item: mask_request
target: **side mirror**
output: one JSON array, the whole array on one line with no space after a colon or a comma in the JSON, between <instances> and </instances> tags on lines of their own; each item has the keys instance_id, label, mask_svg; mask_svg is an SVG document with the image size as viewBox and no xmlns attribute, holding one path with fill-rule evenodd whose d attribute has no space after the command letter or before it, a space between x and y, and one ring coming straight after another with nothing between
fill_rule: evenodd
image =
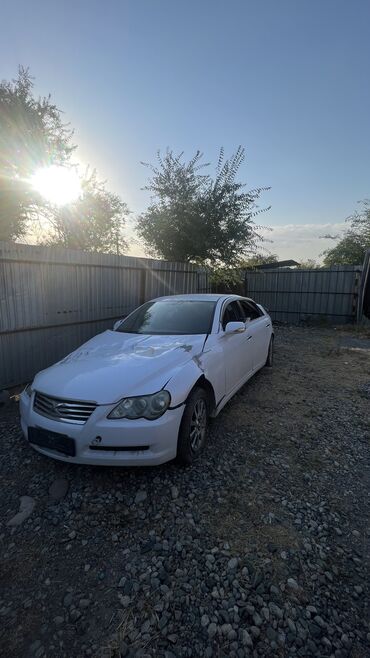
<instances>
[{"instance_id":1,"label":"side mirror","mask_svg":"<svg viewBox=\"0 0 370 658\"><path fill-rule=\"evenodd\" d=\"M121 319L119 320L118 320L114 323L113 328L113 330L115 330L119 327L122 322L122 319Z\"/></svg>"},{"instance_id":2,"label":"side mirror","mask_svg":"<svg viewBox=\"0 0 370 658\"><path fill-rule=\"evenodd\" d=\"M225 328L225 332L226 334L233 333L241 333L245 331L246 327L244 322L235 321L233 322L228 322Z\"/></svg>"}]
</instances>

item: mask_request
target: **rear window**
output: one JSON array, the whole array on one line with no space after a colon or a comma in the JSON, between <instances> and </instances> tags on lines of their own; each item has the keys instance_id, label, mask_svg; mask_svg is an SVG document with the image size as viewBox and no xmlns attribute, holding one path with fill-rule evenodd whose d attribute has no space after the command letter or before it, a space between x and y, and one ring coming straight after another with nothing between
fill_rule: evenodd
<instances>
[{"instance_id":1,"label":"rear window","mask_svg":"<svg viewBox=\"0 0 370 658\"><path fill-rule=\"evenodd\" d=\"M216 303L211 301L175 300L168 300L164 301L159 301L149 302L138 308L123 321L119 326L116 331L126 333L160 335L176 335L205 334L210 333L212 325Z\"/></svg>"}]
</instances>

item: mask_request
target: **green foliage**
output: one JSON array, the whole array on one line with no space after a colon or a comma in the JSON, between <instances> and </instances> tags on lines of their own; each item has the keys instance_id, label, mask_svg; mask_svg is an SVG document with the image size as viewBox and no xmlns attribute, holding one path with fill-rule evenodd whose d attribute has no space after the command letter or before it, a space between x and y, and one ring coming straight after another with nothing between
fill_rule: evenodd
<instances>
[{"instance_id":1,"label":"green foliage","mask_svg":"<svg viewBox=\"0 0 370 658\"><path fill-rule=\"evenodd\" d=\"M277 263L279 259L276 254L272 254L256 253L256 254L245 260L240 265L245 269L251 269L261 265Z\"/></svg>"},{"instance_id":2,"label":"green foliage","mask_svg":"<svg viewBox=\"0 0 370 658\"><path fill-rule=\"evenodd\" d=\"M95 170L82 181L82 195L80 199L65 206L49 209L48 218L52 228L44 243L48 245L60 246L95 252L121 254L128 247L124 235L125 222L129 215L128 207L118 196L106 190L105 185L97 180Z\"/></svg>"},{"instance_id":3,"label":"green foliage","mask_svg":"<svg viewBox=\"0 0 370 658\"><path fill-rule=\"evenodd\" d=\"M71 141L73 134L68 125L62 122L60 110L51 102L50 97L36 99L33 95L33 81L28 70L20 67L17 79L10 82L3 81L0 85L0 239L7 240L19 238L25 234L28 221L35 219L41 208L45 210L46 204L30 186L29 179L35 169L52 164L66 164L75 148Z\"/></svg>"},{"instance_id":4,"label":"green foliage","mask_svg":"<svg viewBox=\"0 0 370 658\"><path fill-rule=\"evenodd\" d=\"M350 223L350 227L345 233L343 237L335 247L324 252L324 263L326 266L339 265L357 265L363 263L366 251L370 248L370 200L364 200L361 211L356 213L349 218Z\"/></svg>"},{"instance_id":5,"label":"green foliage","mask_svg":"<svg viewBox=\"0 0 370 658\"><path fill-rule=\"evenodd\" d=\"M230 287L238 285L242 283L244 276L244 270L239 268L234 268L222 266L221 267L211 268L209 270L209 280L212 286L217 286L222 284Z\"/></svg>"},{"instance_id":6,"label":"green foliage","mask_svg":"<svg viewBox=\"0 0 370 658\"><path fill-rule=\"evenodd\" d=\"M146 212L139 217L137 224L137 230L152 254L169 260L198 262L214 267L225 265L229 267L238 265L248 252L255 250L257 242L262 240L253 219L261 210L257 209L256 202L264 188L243 192L244 185L236 180L238 171L244 159L244 150L240 147L230 159L225 160L223 148L221 149L214 179L202 171L210 165L201 163L203 155L198 151L189 162L183 162L183 154L177 155L168 150L163 157L158 153L158 166L147 165L151 171L151 178L146 188L152 193L152 200Z\"/></svg>"},{"instance_id":7,"label":"green foliage","mask_svg":"<svg viewBox=\"0 0 370 658\"><path fill-rule=\"evenodd\" d=\"M301 261L299 264L299 268L302 269L320 269L321 265L314 259L308 259L304 261Z\"/></svg>"}]
</instances>

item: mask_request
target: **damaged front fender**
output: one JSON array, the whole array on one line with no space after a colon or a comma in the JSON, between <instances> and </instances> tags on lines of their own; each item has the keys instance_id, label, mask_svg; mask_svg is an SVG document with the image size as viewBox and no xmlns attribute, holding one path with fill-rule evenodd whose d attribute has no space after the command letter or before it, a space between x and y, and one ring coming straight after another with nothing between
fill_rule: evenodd
<instances>
[{"instance_id":1,"label":"damaged front fender","mask_svg":"<svg viewBox=\"0 0 370 658\"><path fill-rule=\"evenodd\" d=\"M213 390L215 404L216 406L225 393L225 373L222 359L215 359L214 352L211 359L211 351L206 351L195 356L185 365L174 374L167 383L165 387L171 393L171 408L185 403L191 391L200 378L204 377Z\"/></svg>"},{"instance_id":2,"label":"damaged front fender","mask_svg":"<svg viewBox=\"0 0 370 658\"><path fill-rule=\"evenodd\" d=\"M164 388L170 392L171 396L171 408L177 407L185 402L190 392L200 377L204 374L200 367L196 364L194 360L191 360L184 366L175 373L167 383Z\"/></svg>"}]
</instances>

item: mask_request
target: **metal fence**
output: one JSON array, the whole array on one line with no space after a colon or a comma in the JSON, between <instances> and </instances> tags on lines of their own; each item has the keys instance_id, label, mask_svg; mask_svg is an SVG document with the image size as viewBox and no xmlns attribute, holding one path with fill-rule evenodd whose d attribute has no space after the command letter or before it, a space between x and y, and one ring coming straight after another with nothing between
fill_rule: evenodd
<instances>
[{"instance_id":1,"label":"metal fence","mask_svg":"<svg viewBox=\"0 0 370 658\"><path fill-rule=\"evenodd\" d=\"M189 264L168 262L148 259L83 252L58 248L31 246L0 241L0 389L28 381L40 370L61 358L94 335L112 326L115 320L124 316L148 299L168 294L208 292L208 279L206 271Z\"/></svg>"},{"instance_id":2,"label":"metal fence","mask_svg":"<svg viewBox=\"0 0 370 658\"><path fill-rule=\"evenodd\" d=\"M319 322L333 324L343 324L355 321L362 266L335 266L330 268L320 269L302 269L292 270L286 269L248 270L245 275L245 294L253 298L268 309L273 320L294 324L305 322Z\"/></svg>"}]
</instances>

